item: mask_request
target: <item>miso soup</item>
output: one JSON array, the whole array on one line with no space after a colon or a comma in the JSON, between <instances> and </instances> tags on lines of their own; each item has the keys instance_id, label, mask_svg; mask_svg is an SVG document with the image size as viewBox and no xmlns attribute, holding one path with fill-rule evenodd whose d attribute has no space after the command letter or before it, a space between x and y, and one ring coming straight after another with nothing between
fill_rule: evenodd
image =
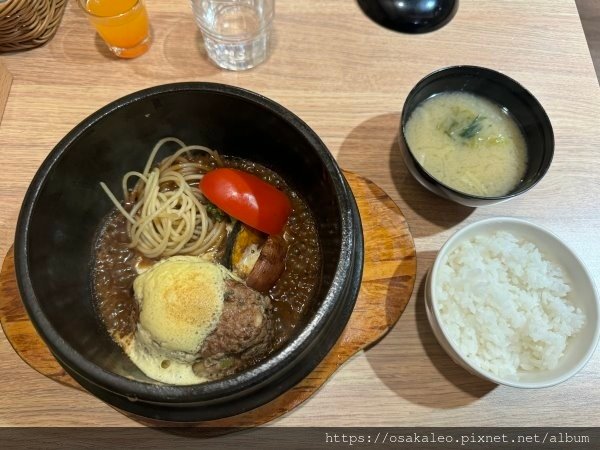
<instances>
[{"instance_id":1,"label":"miso soup","mask_svg":"<svg viewBox=\"0 0 600 450\"><path fill-rule=\"evenodd\" d=\"M421 103L411 115L405 127L405 135L410 151L427 172L442 183L456 190L472 195L487 197L504 195L512 191L522 179L527 169L527 150L525 140L519 126L505 110L488 100L472 94L461 92L449 92L433 96Z\"/></svg>"}]
</instances>

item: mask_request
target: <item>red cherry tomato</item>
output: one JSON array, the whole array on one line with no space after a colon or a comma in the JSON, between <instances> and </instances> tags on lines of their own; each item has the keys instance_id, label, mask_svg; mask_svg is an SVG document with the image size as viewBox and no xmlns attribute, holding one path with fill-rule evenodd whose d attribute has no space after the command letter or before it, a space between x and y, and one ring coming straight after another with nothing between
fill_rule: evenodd
<instances>
[{"instance_id":1,"label":"red cherry tomato","mask_svg":"<svg viewBox=\"0 0 600 450\"><path fill-rule=\"evenodd\" d=\"M221 168L210 171L200 180L200 188L203 193L212 203L231 216L251 227L268 234L277 234L281 232L292 210L291 202L285 194L272 185L249 173L240 170L227 168Z\"/></svg>"}]
</instances>

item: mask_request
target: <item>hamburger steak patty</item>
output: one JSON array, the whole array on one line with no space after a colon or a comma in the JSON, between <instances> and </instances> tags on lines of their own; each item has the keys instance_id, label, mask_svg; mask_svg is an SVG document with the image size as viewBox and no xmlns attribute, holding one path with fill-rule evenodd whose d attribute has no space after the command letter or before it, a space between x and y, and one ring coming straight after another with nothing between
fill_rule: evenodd
<instances>
[{"instance_id":1,"label":"hamburger steak patty","mask_svg":"<svg viewBox=\"0 0 600 450\"><path fill-rule=\"evenodd\" d=\"M223 309L220 319L215 329L205 340L199 353L200 361L194 365L194 369L197 373L212 379L217 379L234 373L252 364L254 360L263 356L268 352L272 342L273 330L270 299L240 282L230 279L225 281L225 291Z\"/></svg>"}]
</instances>

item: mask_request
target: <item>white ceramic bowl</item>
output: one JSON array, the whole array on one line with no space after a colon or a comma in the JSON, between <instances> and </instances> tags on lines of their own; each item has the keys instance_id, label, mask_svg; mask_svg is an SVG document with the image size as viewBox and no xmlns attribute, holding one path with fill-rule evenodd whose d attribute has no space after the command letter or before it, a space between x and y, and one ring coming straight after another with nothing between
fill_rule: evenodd
<instances>
[{"instance_id":1,"label":"white ceramic bowl","mask_svg":"<svg viewBox=\"0 0 600 450\"><path fill-rule=\"evenodd\" d=\"M437 339L454 361L472 373L495 383L522 388L539 388L548 387L565 381L582 369L591 357L596 347L600 333L599 313L600 309L598 296L592 278L579 258L557 237L547 230L524 220L509 218L492 218L473 223L456 232L444 245L440 250L426 280L425 296L427 316ZM443 257L451 252L461 243L479 234L486 234L499 230L503 230L534 243L546 258L560 265L569 281L571 289L568 298L571 303L582 310L586 317L585 325L575 336L569 339L567 348L557 367L551 370L519 373L519 377L499 377L476 366L463 356L447 335L438 312L434 287L437 283L438 273Z\"/></svg>"}]
</instances>

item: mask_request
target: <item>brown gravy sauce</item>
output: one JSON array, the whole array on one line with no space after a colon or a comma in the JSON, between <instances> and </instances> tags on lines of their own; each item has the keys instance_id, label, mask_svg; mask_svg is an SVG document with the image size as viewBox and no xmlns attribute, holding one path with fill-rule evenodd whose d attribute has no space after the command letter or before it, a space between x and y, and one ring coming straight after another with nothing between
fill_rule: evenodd
<instances>
[{"instance_id":1,"label":"brown gravy sauce","mask_svg":"<svg viewBox=\"0 0 600 450\"><path fill-rule=\"evenodd\" d=\"M273 306L274 336L273 347L269 353L281 348L294 334L297 328L303 326L307 321L314 292L320 276L321 254L315 222L307 203L290 189L280 176L262 165L238 158L224 157L225 166L247 171L256 175L286 192L292 202L293 210L283 235L289 245L284 272L269 294ZM110 335L118 342L135 332L139 312L133 293L133 282L137 276L136 265L144 258L128 246L127 221L115 208L107 217L99 229L95 243L92 282L97 312Z\"/></svg>"}]
</instances>

